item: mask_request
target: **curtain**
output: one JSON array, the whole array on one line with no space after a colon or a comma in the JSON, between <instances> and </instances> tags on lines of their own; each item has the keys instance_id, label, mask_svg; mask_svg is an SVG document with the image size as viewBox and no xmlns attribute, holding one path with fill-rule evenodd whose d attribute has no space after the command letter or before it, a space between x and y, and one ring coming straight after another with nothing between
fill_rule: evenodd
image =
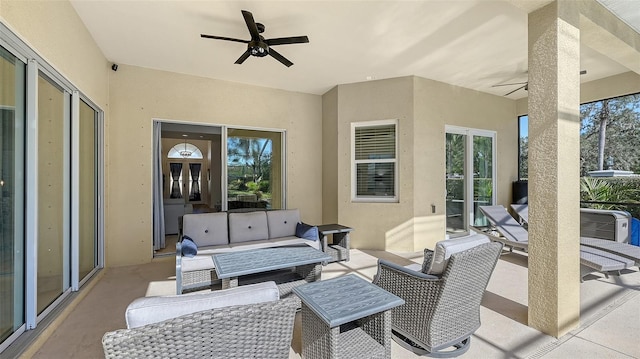
<instances>
[{"instance_id":1,"label":"curtain","mask_svg":"<svg viewBox=\"0 0 640 359\"><path fill-rule=\"evenodd\" d=\"M161 128L161 123L154 120L153 127L153 211L153 246L155 251L166 247L165 240L164 208L163 203L164 176L162 172L162 163Z\"/></svg>"},{"instance_id":2,"label":"curtain","mask_svg":"<svg viewBox=\"0 0 640 359\"><path fill-rule=\"evenodd\" d=\"M191 191L190 189L189 200L192 201L201 201L201 196L199 180L201 169L201 164L194 163L190 163L189 166L190 171L192 180Z\"/></svg>"},{"instance_id":3,"label":"curtain","mask_svg":"<svg viewBox=\"0 0 640 359\"><path fill-rule=\"evenodd\" d=\"M171 191L170 198L182 198L181 188L180 183L180 178L182 170L182 163L170 163L170 170L172 178L172 187Z\"/></svg>"}]
</instances>

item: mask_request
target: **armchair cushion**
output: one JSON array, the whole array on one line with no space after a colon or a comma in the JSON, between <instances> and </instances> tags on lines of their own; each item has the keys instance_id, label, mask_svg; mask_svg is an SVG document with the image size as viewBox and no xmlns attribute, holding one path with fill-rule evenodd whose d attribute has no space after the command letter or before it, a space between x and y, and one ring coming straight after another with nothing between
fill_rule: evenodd
<instances>
[{"instance_id":1,"label":"armchair cushion","mask_svg":"<svg viewBox=\"0 0 640 359\"><path fill-rule=\"evenodd\" d=\"M197 253L197 246L193 240L189 237L185 235L182 240L181 247L182 255L188 257L193 257L198 254Z\"/></svg>"},{"instance_id":2,"label":"armchair cushion","mask_svg":"<svg viewBox=\"0 0 640 359\"><path fill-rule=\"evenodd\" d=\"M490 242L487 236L478 233L465 237L441 241L436 244L431 265L428 271L428 274L439 275L443 272L451 255L472 248L481 244L488 243Z\"/></svg>"},{"instance_id":3,"label":"armchair cushion","mask_svg":"<svg viewBox=\"0 0 640 359\"><path fill-rule=\"evenodd\" d=\"M315 241L319 240L319 232L317 226L313 226L308 224L302 223L297 223L296 229L296 233L295 233L297 237Z\"/></svg>"},{"instance_id":4,"label":"armchair cushion","mask_svg":"<svg viewBox=\"0 0 640 359\"><path fill-rule=\"evenodd\" d=\"M163 321L184 315L211 309L237 305L253 304L279 300L279 291L274 281L266 282L203 293L194 293L179 295L138 298L130 303L125 312L127 327L129 329Z\"/></svg>"}]
</instances>

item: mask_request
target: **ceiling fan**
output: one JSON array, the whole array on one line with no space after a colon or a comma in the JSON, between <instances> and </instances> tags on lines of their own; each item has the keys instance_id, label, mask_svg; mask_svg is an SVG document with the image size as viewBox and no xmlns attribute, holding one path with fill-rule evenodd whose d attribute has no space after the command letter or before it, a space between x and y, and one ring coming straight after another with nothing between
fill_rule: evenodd
<instances>
[{"instance_id":1,"label":"ceiling fan","mask_svg":"<svg viewBox=\"0 0 640 359\"><path fill-rule=\"evenodd\" d=\"M269 55L288 67L293 66L292 62L270 47L270 46L304 43L310 42L307 36L302 36L266 39L259 34L264 33L265 27L262 23L255 23L252 13L242 9L242 13L248 29L251 36L251 40L245 40L211 35L201 34L201 38L215 39L229 41L239 42L247 44L247 50L236 60L235 64L241 64L250 56L263 57Z\"/></svg>"},{"instance_id":2,"label":"ceiling fan","mask_svg":"<svg viewBox=\"0 0 640 359\"><path fill-rule=\"evenodd\" d=\"M502 96L507 96L520 90L523 89L528 92L528 81L525 82L521 82L511 83L501 84L490 86L493 87L511 86L516 85L523 85L509 92ZM581 72L580 70L580 75L584 75L588 72L586 70L582 70Z\"/></svg>"}]
</instances>

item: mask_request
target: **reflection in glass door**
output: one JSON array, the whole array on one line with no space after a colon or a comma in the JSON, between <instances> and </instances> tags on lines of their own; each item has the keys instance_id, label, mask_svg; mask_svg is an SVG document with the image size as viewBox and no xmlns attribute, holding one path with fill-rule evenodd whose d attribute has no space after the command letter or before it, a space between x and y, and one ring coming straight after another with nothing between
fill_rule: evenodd
<instances>
[{"instance_id":1,"label":"reflection in glass door","mask_svg":"<svg viewBox=\"0 0 640 359\"><path fill-rule=\"evenodd\" d=\"M97 202L98 194L98 124L98 112L83 101L80 101L79 122L80 134L79 147L79 212L79 276L81 280L91 273L93 269L98 267L98 206Z\"/></svg>"},{"instance_id":2,"label":"reflection in glass door","mask_svg":"<svg viewBox=\"0 0 640 359\"><path fill-rule=\"evenodd\" d=\"M478 226L483 226L487 225L486 219L479 209L479 206L494 204L495 198L494 194L495 184L495 132L457 127L447 125L445 138L446 164L446 219L447 233L454 235L458 233L463 234L468 233L469 225Z\"/></svg>"},{"instance_id":3,"label":"reflection in glass door","mask_svg":"<svg viewBox=\"0 0 640 359\"><path fill-rule=\"evenodd\" d=\"M493 204L493 191L494 187L493 164L493 136L477 135L473 135L473 172L474 176L473 185L473 225L482 227L488 225L487 220L478 207Z\"/></svg>"},{"instance_id":4,"label":"reflection in glass door","mask_svg":"<svg viewBox=\"0 0 640 359\"><path fill-rule=\"evenodd\" d=\"M21 327L25 323L24 310L24 252L25 243L24 228L24 138L25 100L24 96L25 82L25 64L4 49L0 46L0 72L2 80L0 84L0 343L2 343Z\"/></svg>"},{"instance_id":5,"label":"reflection in glass door","mask_svg":"<svg viewBox=\"0 0 640 359\"><path fill-rule=\"evenodd\" d=\"M283 161L282 148L282 132L239 129L227 129L227 190L228 210L250 208L283 209L283 187L282 168Z\"/></svg>"},{"instance_id":6,"label":"reflection in glass door","mask_svg":"<svg viewBox=\"0 0 640 359\"><path fill-rule=\"evenodd\" d=\"M70 94L52 83L42 72L38 77L38 189L37 259L37 314L41 313L70 287L70 279L69 260L70 254L69 199L68 195L70 179L69 172L69 156L68 139L70 134L68 121L70 109Z\"/></svg>"},{"instance_id":7,"label":"reflection in glass door","mask_svg":"<svg viewBox=\"0 0 640 359\"><path fill-rule=\"evenodd\" d=\"M465 193L466 189L465 182L465 159L466 135L454 133L446 133L445 154L446 152L446 219L447 233L454 233L465 232L467 229L467 225L465 213Z\"/></svg>"}]
</instances>

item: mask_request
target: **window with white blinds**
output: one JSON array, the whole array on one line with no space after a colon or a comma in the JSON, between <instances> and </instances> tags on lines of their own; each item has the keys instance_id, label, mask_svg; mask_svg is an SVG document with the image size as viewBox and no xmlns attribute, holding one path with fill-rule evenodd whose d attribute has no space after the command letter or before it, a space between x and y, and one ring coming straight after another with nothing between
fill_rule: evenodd
<instances>
[{"instance_id":1,"label":"window with white blinds","mask_svg":"<svg viewBox=\"0 0 640 359\"><path fill-rule=\"evenodd\" d=\"M396 134L397 126L397 120L388 120L383 121L352 123L352 154L353 164L352 169L352 197L354 201L369 201L373 202L388 201L393 202L397 201L397 138Z\"/></svg>"}]
</instances>

